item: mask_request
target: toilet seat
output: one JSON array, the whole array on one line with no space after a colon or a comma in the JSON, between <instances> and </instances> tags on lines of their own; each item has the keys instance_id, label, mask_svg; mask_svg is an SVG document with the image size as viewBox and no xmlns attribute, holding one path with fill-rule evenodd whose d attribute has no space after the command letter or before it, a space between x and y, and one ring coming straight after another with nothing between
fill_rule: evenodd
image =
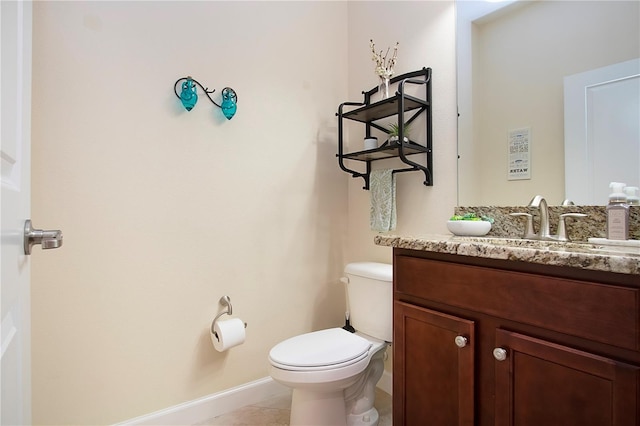
<instances>
[{"instance_id":1,"label":"toilet seat","mask_svg":"<svg viewBox=\"0 0 640 426\"><path fill-rule=\"evenodd\" d=\"M275 367L287 370L298 371L318 371L335 369L357 363L368 357L372 342L362 337L339 328L333 328L304 334L293 337L282 342L273 347L269 354L270 363Z\"/></svg>"}]
</instances>

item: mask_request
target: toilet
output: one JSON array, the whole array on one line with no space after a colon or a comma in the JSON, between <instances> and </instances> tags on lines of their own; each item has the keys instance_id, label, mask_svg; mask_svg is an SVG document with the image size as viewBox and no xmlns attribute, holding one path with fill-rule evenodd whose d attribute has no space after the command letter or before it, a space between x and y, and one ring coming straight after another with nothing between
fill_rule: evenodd
<instances>
[{"instance_id":1,"label":"toilet","mask_svg":"<svg viewBox=\"0 0 640 426\"><path fill-rule=\"evenodd\" d=\"M332 328L299 335L283 341L274 346L269 353L270 375L276 381L293 389L290 426L377 426L379 414L374 407L375 388L384 371L384 358L387 347L392 339L392 265L372 262L349 263L345 268L346 277L341 280L346 283L350 324L357 330L353 333L341 328Z\"/></svg>"}]
</instances>

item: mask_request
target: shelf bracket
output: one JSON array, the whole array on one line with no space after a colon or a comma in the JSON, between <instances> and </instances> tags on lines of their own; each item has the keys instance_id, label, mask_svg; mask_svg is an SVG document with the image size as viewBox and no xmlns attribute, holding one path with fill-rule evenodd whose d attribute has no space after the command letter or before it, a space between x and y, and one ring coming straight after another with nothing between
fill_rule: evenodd
<instances>
[{"instance_id":1,"label":"shelf bracket","mask_svg":"<svg viewBox=\"0 0 640 426\"><path fill-rule=\"evenodd\" d=\"M342 145L341 141L343 141L343 118L342 120L343 110L344 106L362 106L366 103L345 102L345 103L340 104L337 115L338 117L338 135L340 143L338 145L338 154L337 155L340 168L344 171L351 174L353 178L361 177L364 181L364 185L363 189L369 190L370 162L367 162L367 169L365 173L358 172L350 169L345 166L344 161L343 143Z\"/></svg>"},{"instance_id":2,"label":"shelf bracket","mask_svg":"<svg viewBox=\"0 0 640 426\"><path fill-rule=\"evenodd\" d=\"M426 100L428 108L424 107L419 109L406 123L412 122L418 115L427 109L426 120L426 157L426 166L415 162L407 158L403 149L403 145L401 143L398 151L399 157L402 162L413 167L409 169L403 169L402 171L420 170L424 172L425 178L423 184L426 186L433 186L433 178L432 171L433 167L432 150L432 117L431 113L432 109L431 88L431 68L425 68L425 79L423 80L408 78L401 80L398 85L398 93L399 97L398 108L398 117L404 118L405 84L425 84ZM404 126L399 126L399 141L403 141Z\"/></svg>"}]
</instances>

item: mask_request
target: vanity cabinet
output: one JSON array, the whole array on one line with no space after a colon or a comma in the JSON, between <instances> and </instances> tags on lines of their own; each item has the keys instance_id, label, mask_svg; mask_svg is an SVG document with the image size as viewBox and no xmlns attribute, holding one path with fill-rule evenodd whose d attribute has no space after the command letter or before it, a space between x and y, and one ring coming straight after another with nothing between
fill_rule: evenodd
<instances>
[{"instance_id":1,"label":"vanity cabinet","mask_svg":"<svg viewBox=\"0 0 640 426\"><path fill-rule=\"evenodd\" d=\"M637 276L559 267L394 248L393 425L461 425L532 426L551 425L636 426L640 423L640 283Z\"/></svg>"}]
</instances>

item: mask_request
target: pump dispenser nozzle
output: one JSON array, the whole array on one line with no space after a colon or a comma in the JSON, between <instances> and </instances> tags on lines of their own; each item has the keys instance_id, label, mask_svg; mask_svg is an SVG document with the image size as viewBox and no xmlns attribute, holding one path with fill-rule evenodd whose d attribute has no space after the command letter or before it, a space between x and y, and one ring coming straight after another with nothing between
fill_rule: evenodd
<instances>
[{"instance_id":1,"label":"pump dispenser nozzle","mask_svg":"<svg viewBox=\"0 0 640 426\"><path fill-rule=\"evenodd\" d=\"M624 189L626 185L625 183L617 182L611 182L609 186L612 190L612 192L609 196L609 202L627 202L627 197L625 193L624 194Z\"/></svg>"},{"instance_id":2,"label":"pump dispenser nozzle","mask_svg":"<svg viewBox=\"0 0 640 426\"><path fill-rule=\"evenodd\" d=\"M630 187L628 186L624 188L624 191L627 197L627 203L630 205L640 205L640 188L636 187Z\"/></svg>"}]
</instances>

